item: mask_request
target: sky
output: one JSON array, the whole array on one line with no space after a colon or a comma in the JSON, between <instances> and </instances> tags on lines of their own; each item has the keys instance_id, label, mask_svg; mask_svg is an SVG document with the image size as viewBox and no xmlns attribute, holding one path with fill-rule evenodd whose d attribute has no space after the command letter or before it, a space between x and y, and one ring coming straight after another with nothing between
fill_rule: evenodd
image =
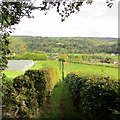
<instances>
[{"instance_id":1,"label":"sky","mask_svg":"<svg viewBox=\"0 0 120 120\"><path fill-rule=\"evenodd\" d=\"M25 18L27 17L22 18L20 23L14 27L17 29L11 34L14 35L25 35L34 36L53 37L116 37L117 39L118 35L118 0L116 0L114 1L114 5L112 8L108 8L106 5L106 0L94 0L94 1L92 4L92 5L83 4L79 13L72 14L71 16L66 19L66 20L67 21L61 22L61 18L58 14L55 9L49 11L47 15L43 14L45 13L37 10L33 11L34 18L33 19ZM37 1L36 4L37 6L39 3L39 1Z\"/></svg>"}]
</instances>

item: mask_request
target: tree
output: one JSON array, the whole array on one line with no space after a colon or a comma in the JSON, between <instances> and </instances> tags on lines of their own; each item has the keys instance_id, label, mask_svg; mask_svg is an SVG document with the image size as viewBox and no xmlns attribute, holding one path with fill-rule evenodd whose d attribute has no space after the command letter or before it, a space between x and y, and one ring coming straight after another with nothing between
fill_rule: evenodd
<instances>
[{"instance_id":1,"label":"tree","mask_svg":"<svg viewBox=\"0 0 120 120\"><path fill-rule=\"evenodd\" d=\"M0 70L4 70L6 67L7 62L6 55L10 53L9 46L9 42L10 44L9 37L8 39L10 33L14 30L13 26L16 24L20 24L19 23L21 19L21 18L25 16L29 18L33 18L33 16L31 16L32 11L38 9L38 10L47 12L55 6L58 13L61 17L61 21L63 21L73 13L81 11L80 10L80 9L84 2L88 3L86 4L92 4L93 0L43 0L41 4L37 8L34 4L34 1L30 0L11 0L14 1L19 1L17 2L7 2L10 0L4 0L4 1L0 3ZM111 8L114 0L106 0L107 6Z\"/></svg>"},{"instance_id":2,"label":"tree","mask_svg":"<svg viewBox=\"0 0 120 120\"><path fill-rule=\"evenodd\" d=\"M9 34L14 30L13 25L17 24L19 23L21 18L25 16L27 16L29 18L33 17L29 15L31 14L31 9L30 7L33 5L32 2L28 1L24 1L24 0L21 2L1 2L0 5L0 31L1 29L0 36L0 71L5 69L7 64L6 54L7 56L10 52L9 47L10 40L9 42Z\"/></svg>"},{"instance_id":3,"label":"tree","mask_svg":"<svg viewBox=\"0 0 120 120\"><path fill-rule=\"evenodd\" d=\"M11 38L10 47L9 46L11 53L20 54L18 55L23 54L27 51L27 48L26 43L17 39L13 38ZM19 47L18 48L18 46L19 46Z\"/></svg>"}]
</instances>

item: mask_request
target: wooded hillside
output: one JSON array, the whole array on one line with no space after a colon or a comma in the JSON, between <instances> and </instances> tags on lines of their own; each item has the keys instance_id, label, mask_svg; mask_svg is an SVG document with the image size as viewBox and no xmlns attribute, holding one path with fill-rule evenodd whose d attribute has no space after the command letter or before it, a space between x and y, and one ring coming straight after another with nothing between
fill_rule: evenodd
<instances>
[{"instance_id":1,"label":"wooded hillside","mask_svg":"<svg viewBox=\"0 0 120 120\"><path fill-rule=\"evenodd\" d=\"M116 38L103 38L81 37L44 37L22 36L15 36L11 37L11 42L10 47L11 45L11 51L20 54L26 52L46 53L75 53L73 54L82 53L87 53L85 52L92 53L98 53L102 52L107 53L119 53L118 46L118 39Z\"/></svg>"}]
</instances>

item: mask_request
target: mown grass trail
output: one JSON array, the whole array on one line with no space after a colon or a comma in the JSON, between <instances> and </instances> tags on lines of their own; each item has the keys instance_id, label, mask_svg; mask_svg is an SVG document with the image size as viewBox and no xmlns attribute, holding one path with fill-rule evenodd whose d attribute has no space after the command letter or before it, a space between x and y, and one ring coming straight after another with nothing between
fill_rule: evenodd
<instances>
[{"instance_id":1,"label":"mown grass trail","mask_svg":"<svg viewBox=\"0 0 120 120\"><path fill-rule=\"evenodd\" d=\"M70 93L68 84L67 84L64 80L62 84L63 84L62 88L63 86L62 90L61 101L60 106L61 110L60 108L61 116L61 118L79 118L79 114L78 114L76 110L75 112L75 106L74 108L72 98Z\"/></svg>"},{"instance_id":2,"label":"mown grass trail","mask_svg":"<svg viewBox=\"0 0 120 120\"><path fill-rule=\"evenodd\" d=\"M79 115L75 109L73 105L72 100L69 89L68 84L64 81L62 81L58 83L54 90L50 100L50 104L48 108L47 106L45 111L44 109L45 114L44 112L43 117L44 118L79 118Z\"/></svg>"}]
</instances>

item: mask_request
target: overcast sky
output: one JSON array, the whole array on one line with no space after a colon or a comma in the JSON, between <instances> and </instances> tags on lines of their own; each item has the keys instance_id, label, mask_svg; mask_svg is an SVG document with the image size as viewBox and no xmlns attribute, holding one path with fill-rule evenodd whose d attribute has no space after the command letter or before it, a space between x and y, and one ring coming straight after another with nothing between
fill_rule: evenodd
<instances>
[{"instance_id":1,"label":"overcast sky","mask_svg":"<svg viewBox=\"0 0 120 120\"><path fill-rule=\"evenodd\" d=\"M41 36L45 37L46 36L50 37L61 36L70 36L89 37L118 37L118 1L120 0L115 0L114 5L110 10L107 6L106 8L106 0L94 0L93 4L92 5L88 5L84 4L83 5L80 12L76 14L71 15L65 22L61 22L61 19L55 9L49 11L47 15L44 15L44 13L36 10L32 14L36 17L33 19L29 19L25 17L23 18L19 24L20 25L16 25L16 29L13 35L24 35L37 36Z\"/></svg>"}]
</instances>

